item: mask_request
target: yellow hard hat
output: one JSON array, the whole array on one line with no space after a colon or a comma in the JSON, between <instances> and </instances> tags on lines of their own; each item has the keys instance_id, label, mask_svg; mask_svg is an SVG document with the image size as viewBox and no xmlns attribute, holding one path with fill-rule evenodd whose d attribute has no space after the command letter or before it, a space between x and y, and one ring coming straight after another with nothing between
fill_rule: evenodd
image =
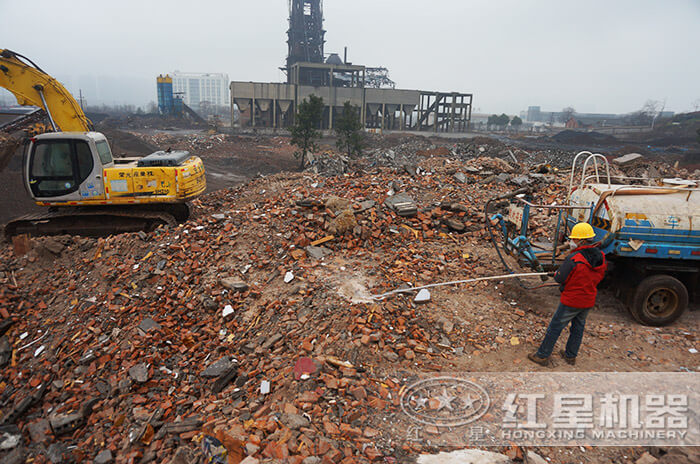
<instances>
[{"instance_id":1,"label":"yellow hard hat","mask_svg":"<svg viewBox=\"0 0 700 464\"><path fill-rule=\"evenodd\" d=\"M590 239L595 237L595 233L591 225L587 223L582 222L576 224L573 228L569 237L571 239Z\"/></svg>"}]
</instances>

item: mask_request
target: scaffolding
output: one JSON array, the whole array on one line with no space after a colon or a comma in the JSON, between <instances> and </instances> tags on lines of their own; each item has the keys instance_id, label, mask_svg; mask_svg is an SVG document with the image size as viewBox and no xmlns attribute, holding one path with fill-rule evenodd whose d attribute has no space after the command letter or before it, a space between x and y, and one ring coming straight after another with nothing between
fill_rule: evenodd
<instances>
[{"instance_id":1,"label":"scaffolding","mask_svg":"<svg viewBox=\"0 0 700 464\"><path fill-rule=\"evenodd\" d=\"M415 125L411 122L411 129L421 131L444 132L468 132L472 109L472 99L474 95L454 92L450 93L434 92L421 92Z\"/></svg>"}]
</instances>

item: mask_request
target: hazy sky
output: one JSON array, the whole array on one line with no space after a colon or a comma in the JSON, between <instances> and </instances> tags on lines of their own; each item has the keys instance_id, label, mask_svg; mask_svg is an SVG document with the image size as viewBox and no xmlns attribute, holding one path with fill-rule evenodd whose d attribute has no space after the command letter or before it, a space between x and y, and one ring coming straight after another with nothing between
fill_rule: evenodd
<instances>
[{"instance_id":1,"label":"hazy sky","mask_svg":"<svg viewBox=\"0 0 700 464\"><path fill-rule=\"evenodd\" d=\"M357 64L388 67L399 88L472 92L476 111L516 113L534 104L553 112L570 105L580 112L629 112L640 108L647 99L666 100L666 110L687 111L700 97L700 0L435 0L420 2L400 0L326 0L324 4L327 53L349 48L349 60ZM286 58L287 0L138 0L0 0L0 46L24 54L75 92L81 87L88 103L128 103L142 105L156 99L155 76L172 70L228 73L230 80L279 82L285 78L278 69Z\"/></svg>"}]
</instances>

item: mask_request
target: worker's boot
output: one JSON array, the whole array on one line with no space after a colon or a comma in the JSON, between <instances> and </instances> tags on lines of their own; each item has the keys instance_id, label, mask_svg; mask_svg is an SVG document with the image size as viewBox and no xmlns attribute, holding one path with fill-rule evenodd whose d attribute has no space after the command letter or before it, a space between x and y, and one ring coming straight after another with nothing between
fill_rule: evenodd
<instances>
[{"instance_id":1,"label":"worker's boot","mask_svg":"<svg viewBox=\"0 0 700 464\"><path fill-rule=\"evenodd\" d=\"M567 363L570 365L575 365L576 361L576 357L568 357L566 354L565 350L560 350L560 354L561 356L565 361Z\"/></svg>"},{"instance_id":2,"label":"worker's boot","mask_svg":"<svg viewBox=\"0 0 700 464\"><path fill-rule=\"evenodd\" d=\"M549 365L549 357L545 358L538 356L536 352L534 353L528 354L528 359L535 363L545 367Z\"/></svg>"}]
</instances>

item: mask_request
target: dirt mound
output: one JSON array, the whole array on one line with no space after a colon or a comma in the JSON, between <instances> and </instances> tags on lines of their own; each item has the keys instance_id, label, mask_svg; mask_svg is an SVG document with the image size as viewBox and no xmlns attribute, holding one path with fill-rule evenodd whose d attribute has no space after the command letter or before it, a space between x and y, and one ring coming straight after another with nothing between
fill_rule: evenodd
<instances>
[{"instance_id":1,"label":"dirt mound","mask_svg":"<svg viewBox=\"0 0 700 464\"><path fill-rule=\"evenodd\" d=\"M667 118L656 121L653 130L636 134L630 134L628 138L637 142L657 147L683 146L687 148L696 149L699 147L700 127L700 112L678 114L671 118Z\"/></svg>"},{"instance_id":2,"label":"dirt mound","mask_svg":"<svg viewBox=\"0 0 700 464\"><path fill-rule=\"evenodd\" d=\"M496 139L488 137L481 136L477 136L469 140L470 144L479 145L487 145L496 147L500 148L505 147L504 143Z\"/></svg>"},{"instance_id":3,"label":"dirt mound","mask_svg":"<svg viewBox=\"0 0 700 464\"><path fill-rule=\"evenodd\" d=\"M570 145L593 145L597 146L602 145L610 145L619 143L618 139L613 136L596 132L583 132L571 130L565 130L551 137L552 140L558 143Z\"/></svg>"},{"instance_id":4,"label":"dirt mound","mask_svg":"<svg viewBox=\"0 0 700 464\"><path fill-rule=\"evenodd\" d=\"M110 144L114 156L127 155L139 155L144 156L159 150L158 146L148 142L143 139L132 134L124 131L105 126L100 126L96 129L106 136Z\"/></svg>"}]
</instances>

